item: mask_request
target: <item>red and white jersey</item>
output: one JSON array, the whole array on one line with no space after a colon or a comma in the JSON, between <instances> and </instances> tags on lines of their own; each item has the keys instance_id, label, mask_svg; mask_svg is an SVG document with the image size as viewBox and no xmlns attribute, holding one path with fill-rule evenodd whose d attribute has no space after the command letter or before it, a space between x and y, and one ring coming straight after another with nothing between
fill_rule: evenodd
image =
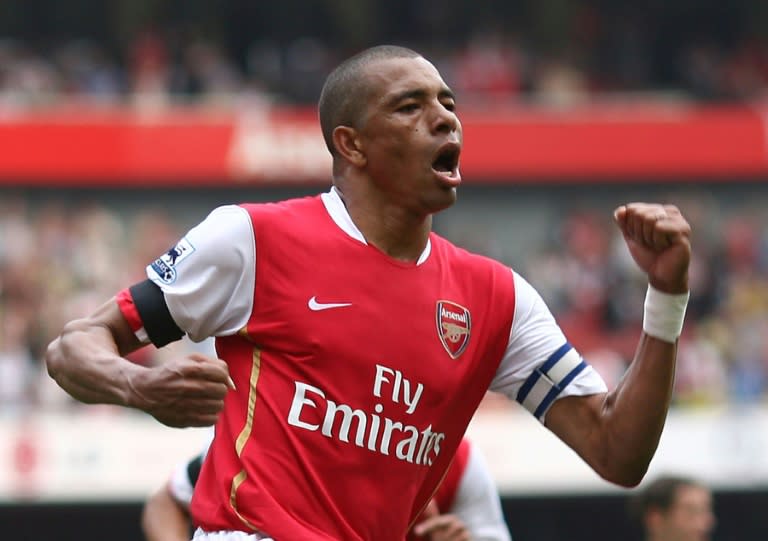
<instances>
[{"instance_id":1,"label":"red and white jersey","mask_svg":"<svg viewBox=\"0 0 768 541\"><path fill-rule=\"evenodd\" d=\"M472 541L511 541L509 530L504 518L497 489L488 467L480 451L465 438L460 444L448 470L434 497L438 509L441 514L452 514L459 518L466 528ZM410 534L409 541L423 539Z\"/></svg>"},{"instance_id":2,"label":"red and white jersey","mask_svg":"<svg viewBox=\"0 0 768 541\"><path fill-rule=\"evenodd\" d=\"M539 295L520 276L495 261L463 251L434 233L417 263L397 262L366 242L334 190L320 196L259 205L227 206L216 210L166 254L147 267L148 277L162 290L166 307L177 327L197 341L215 335L218 355L227 362L238 391L229 393L191 505L194 521L206 531L233 530L262 532L278 540L400 540L436 490L476 408L488 389L506 393L542 420L553 401L562 396L591 394L607 390L602 380L569 345ZM138 336L153 336L147 317L138 317L129 295L120 295L119 303Z\"/></svg>"},{"instance_id":3,"label":"red and white jersey","mask_svg":"<svg viewBox=\"0 0 768 541\"><path fill-rule=\"evenodd\" d=\"M447 472L434 497L440 512L457 516L466 527L473 541L510 541L511 539L503 514L497 489L489 469L481 452L465 437L460 444ZM168 489L173 498L184 507L189 508L200 471L199 466L207 453L209 442L207 442L202 453L191 460L177 464L168 482Z\"/></svg>"}]
</instances>

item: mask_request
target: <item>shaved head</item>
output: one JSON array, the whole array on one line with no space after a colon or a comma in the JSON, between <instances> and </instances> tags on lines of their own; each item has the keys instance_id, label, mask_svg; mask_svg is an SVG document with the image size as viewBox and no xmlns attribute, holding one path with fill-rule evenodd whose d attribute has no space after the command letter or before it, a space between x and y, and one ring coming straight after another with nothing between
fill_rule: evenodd
<instances>
[{"instance_id":1,"label":"shaved head","mask_svg":"<svg viewBox=\"0 0 768 541\"><path fill-rule=\"evenodd\" d=\"M329 74L322 89L318 107L321 127L326 146L333 156L338 156L331 137L334 129L340 125L358 128L364 113L366 104L372 90L366 76L368 66L378 61L401 58L418 58L423 55L404 47L388 45L383 45L367 49L344 61Z\"/></svg>"}]
</instances>

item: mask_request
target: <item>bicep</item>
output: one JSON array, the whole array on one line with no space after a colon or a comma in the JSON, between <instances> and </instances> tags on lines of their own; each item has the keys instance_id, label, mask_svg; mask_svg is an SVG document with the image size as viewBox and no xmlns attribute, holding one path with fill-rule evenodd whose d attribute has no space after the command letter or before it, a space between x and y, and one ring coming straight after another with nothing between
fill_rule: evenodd
<instances>
[{"instance_id":1,"label":"bicep","mask_svg":"<svg viewBox=\"0 0 768 541\"><path fill-rule=\"evenodd\" d=\"M567 340L542 298L528 282L516 273L514 274L516 295L514 319L506 351L491 385L491 390L503 393L520 404L541 421L545 419L549 409L554 402L571 395L585 396L607 391L605 383Z\"/></svg>"},{"instance_id":2,"label":"bicep","mask_svg":"<svg viewBox=\"0 0 768 541\"><path fill-rule=\"evenodd\" d=\"M216 209L202 222L191 230L170 250L147 267L147 278L161 290L162 303L174 324L196 342L208 337L235 334L247 321L252 309L255 284L256 249L253 228L249 215L242 207L224 206Z\"/></svg>"}]
</instances>

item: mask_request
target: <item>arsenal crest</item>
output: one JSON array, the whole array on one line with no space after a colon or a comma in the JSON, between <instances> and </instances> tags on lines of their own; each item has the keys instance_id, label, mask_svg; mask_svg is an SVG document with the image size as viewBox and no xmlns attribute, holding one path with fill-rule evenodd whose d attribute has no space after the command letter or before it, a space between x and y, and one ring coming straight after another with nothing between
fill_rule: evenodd
<instances>
[{"instance_id":1,"label":"arsenal crest","mask_svg":"<svg viewBox=\"0 0 768 541\"><path fill-rule=\"evenodd\" d=\"M438 301L436 307L436 322L438 335L443 346L451 357L454 359L458 358L465 350L469 342L471 326L470 310L450 301Z\"/></svg>"}]
</instances>

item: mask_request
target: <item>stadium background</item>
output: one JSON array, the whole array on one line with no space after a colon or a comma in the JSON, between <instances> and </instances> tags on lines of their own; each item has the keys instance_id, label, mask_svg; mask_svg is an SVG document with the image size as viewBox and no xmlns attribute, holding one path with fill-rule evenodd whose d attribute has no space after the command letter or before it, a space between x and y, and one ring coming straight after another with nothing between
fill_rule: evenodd
<instances>
[{"instance_id":1,"label":"stadium background","mask_svg":"<svg viewBox=\"0 0 768 541\"><path fill-rule=\"evenodd\" d=\"M768 256L768 129L768 7L759 1L607 2L451 0L285 0L281 2L120 0L115 2L7 0L0 5L0 529L21 540L140 540L138 520L142 498L161 483L172 465L195 451L204 437L199 430L172 430L136 412L75 404L49 381L41 364L42 349L65 320L82 313L142 275L142 268L217 204L313 193L326 187L327 162L312 108L325 73L339 60L362 47L383 41L410 45L432 57L457 91L467 139L459 204L436 219L436 229L453 240L507 262L531 279L547 300L574 343L610 383L624 369L640 325L643 279L633 271L610 222L612 207L627 200L671 200L682 206L695 230L691 305L681 348L674 406L650 474L671 470L701 477L715 489L718 524L714 540L763 540L768 532ZM469 431L488 457L501 492L510 527L517 541L637 539L638 530L626 514L627 493L605 484L515 406L489 395ZM184 344L135 356L135 362L153 363L194 345Z\"/></svg>"}]
</instances>

